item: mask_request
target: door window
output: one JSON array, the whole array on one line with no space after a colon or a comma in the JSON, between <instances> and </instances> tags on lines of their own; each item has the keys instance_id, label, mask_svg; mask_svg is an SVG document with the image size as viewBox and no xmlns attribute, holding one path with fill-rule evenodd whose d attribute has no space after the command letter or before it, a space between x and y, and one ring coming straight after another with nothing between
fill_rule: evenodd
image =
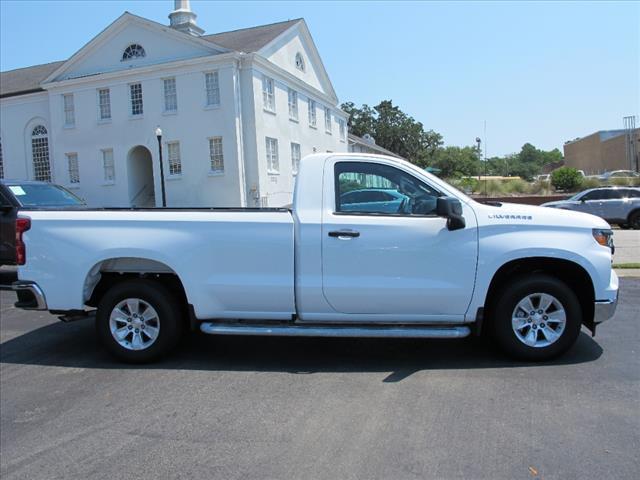
<instances>
[{"instance_id":1,"label":"door window","mask_svg":"<svg viewBox=\"0 0 640 480\"><path fill-rule=\"evenodd\" d=\"M337 162L335 168L336 213L387 215L435 215L437 199L441 194L433 188L409 174L397 168L382 164L362 162Z\"/></svg>"},{"instance_id":2,"label":"door window","mask_svg":"<svg viewBox=\"0 0 640 480\"><path fill-rule=\"evenodd\" d=\"M585 201L602 200L604 197L604 191L602 190L594 190L584 195L584 196L580 199Z\"/></svg>"}]
</instances>

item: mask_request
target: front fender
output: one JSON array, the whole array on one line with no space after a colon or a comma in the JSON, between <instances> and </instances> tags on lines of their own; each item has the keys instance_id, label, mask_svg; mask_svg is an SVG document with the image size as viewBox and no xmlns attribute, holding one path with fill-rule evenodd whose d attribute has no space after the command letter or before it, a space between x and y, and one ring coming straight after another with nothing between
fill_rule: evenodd
<instances>
[{"instance_id":1,"label":"front fender","mask_svg":"<svg viewBox=\"0 0 640 480\"><path fill-rule=\"evenodd\" d=\"M596 300L609 298L611 278L611 253L609 249L598 244L594 239L590 229L565 227L543 227L517 225L511 228L504 226L493 226L481 227L479 241L479 258L476 288L466 316L467 321L474 321L477 309L485 305L490 284L496 273L504 265L515 260L538 257L563 260L572 262L583 268L589 276L593 285ZM509 246L515 246L515 248L505 248Z\"/></svg>"}]
</instances>

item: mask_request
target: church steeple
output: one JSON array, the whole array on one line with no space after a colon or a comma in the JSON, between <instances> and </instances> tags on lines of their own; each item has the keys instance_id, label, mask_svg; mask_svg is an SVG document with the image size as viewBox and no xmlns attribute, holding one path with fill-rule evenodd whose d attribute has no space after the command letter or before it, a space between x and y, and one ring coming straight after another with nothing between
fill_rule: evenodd
<instances>
[{"instance_id":1,"label":"church steeple","mask_svg":"<svg viewBox=\"0 0 640 480\"><path fill-rule=\"evenodd\" d=\"M174 10L169 15L170 23L170 27L175 29L195 36L201 36L205 31L196 25L196 14L191 11L189 0L175 0L174 5Z\"/></svg>"}]
</instances>

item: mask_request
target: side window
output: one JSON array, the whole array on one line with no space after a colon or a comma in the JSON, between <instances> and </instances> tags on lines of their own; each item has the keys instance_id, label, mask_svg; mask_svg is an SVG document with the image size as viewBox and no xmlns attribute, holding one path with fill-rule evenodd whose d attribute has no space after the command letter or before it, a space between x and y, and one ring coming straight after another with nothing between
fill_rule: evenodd
<instances>
[{"instance_id":1,"label":"side window","mask_svg":"<svg viewBox=\"0 0 640 480\"><path fill-rule=\"evenodd\" d=\"M604 199L609 200L618 200L623 198L624 197L623 192L624 191L611 189L606 192Z\"/></svg>"},{"instance_id":2,"label":"side window","mask_svg":"<svg viewBox=\"0 0 640 480\"><path fill-rule=\"evenodd\" d=\"M624 197L627 198L640 198L640 190L635 190L629 189L624 191Z\"/></svg>"},{"instance_id":3,"label":"side window","mask_svg":"<svg viewBox=\"0 0 640 480\"><path fill-rule=\"evenodd\" d=\"M385 215L435 215L437 199L440 195L436 190L409 174L397 168L382 164L362 162L339 162L335 166L336 213L344 213Z\"/></svg>"},{"instance_id":4,"label":"side window","mask_svg":"<svg viewBox=\"0 0 640 480\"><path fill-rule=\"evenodd\" d=\"M581 196L581 200L589 201L596 200L600 200L604 198L603 193L603 191L599 190L595 190L585 194L582 198Z\"/></svg>"}]
</instances>

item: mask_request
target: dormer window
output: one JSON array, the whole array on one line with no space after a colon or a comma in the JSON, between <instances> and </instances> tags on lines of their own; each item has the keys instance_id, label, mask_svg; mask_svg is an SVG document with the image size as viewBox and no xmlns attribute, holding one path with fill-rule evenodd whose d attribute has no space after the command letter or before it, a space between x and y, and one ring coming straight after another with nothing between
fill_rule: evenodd
<instances>
[{"instance_id":1,"label":"dormer window","mask_svg":"<svg viewBox=\"0 0 640 480\"><path fill-rule=\"evenodd\" d=\"M305 70L305 63L301 53L298 52L295 57L295 64L296 68L304 72Z\"/></svg>"},{"instance_id":2,"label":"dormer window","mask_svg":"<svg viewBox=\"0 0 640 480\"><path fill-rule=\"evenodd\" d=\"M125 61L137 58L142 58L146 56L146 53L143 47L138 44L130 44L124 51L122 57L122 61Z\"/></svg>"}]
</instances>

